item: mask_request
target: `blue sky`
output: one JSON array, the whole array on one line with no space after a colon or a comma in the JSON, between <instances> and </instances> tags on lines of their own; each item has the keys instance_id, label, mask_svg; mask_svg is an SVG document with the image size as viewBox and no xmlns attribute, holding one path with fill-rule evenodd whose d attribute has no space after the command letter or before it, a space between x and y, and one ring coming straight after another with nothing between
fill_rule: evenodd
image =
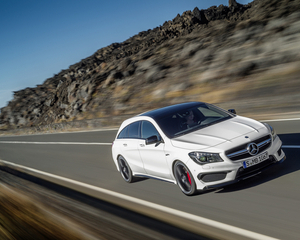
<instances>
[{"instance_id":1,"label":"blue sky","mask_svg":"<svg viewBox=\"0 0 300 240\"><path fill-rule=\"evenodd\" d=\"M175 17L187 10L193 10L196 6L200 9L206 9L214 5L228 5L228 0L154 0L150 1L132 0L117 0L113 1L89 0L0 0L0 95L0 108L4 107L13 97L13 92L29 87L34 87L38 84L42 84L46 79L51 77L70 66L91 55L99 49L115 42L122 42L141 31L152 29ZM237 0L242 4L248 4L250 0Z\"/></svg>"}]
</instances>

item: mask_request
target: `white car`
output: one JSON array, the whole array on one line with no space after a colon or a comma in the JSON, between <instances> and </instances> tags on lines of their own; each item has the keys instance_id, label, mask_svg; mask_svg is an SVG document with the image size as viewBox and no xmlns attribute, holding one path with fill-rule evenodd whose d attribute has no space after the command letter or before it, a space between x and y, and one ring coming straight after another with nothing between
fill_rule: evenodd
<instances>
[{"instance_id":1,"label":"white car","mask_svg":"<svg viewBox=\"0 0 300 240\"><path fill-rule=\"evenodd\" d=\"M188 102L146 112L126 120L122 123L112 146L112 156L118 170L126 182L132 182L138 177L157 179L177 184L185 195L192 195L198 191L213 188L218 188L254 176L275 163L279 163L285 161L285 154L281 148L282 143L271 126L245 117L237 116L234 109L226 111L210 104L199 102Z\"/></svg>"}]
</instances>

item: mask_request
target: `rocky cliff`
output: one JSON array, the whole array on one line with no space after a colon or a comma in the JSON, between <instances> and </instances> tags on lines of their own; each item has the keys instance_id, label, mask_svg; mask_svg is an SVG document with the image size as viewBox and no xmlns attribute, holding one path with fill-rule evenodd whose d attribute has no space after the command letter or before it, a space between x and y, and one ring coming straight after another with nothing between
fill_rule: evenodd
<instances>
[{"instance_id":1,"label":"rocky cliff","mask_svg":"<svg viewBox=\"0 0 300 240\"><path fill-rule=\"evenodd\" d=\"M121 43L114 43L97 51L91 56L69 67L35 87L14 92L14 99L1 109L0 122L0 129L45 125L45 124L126 114L133 114L153 108L185 101L204 101L217 104L224 107L236 108L241 114L267 112L299 111L300 100L300 5L299 0L255 0L247 5L242 5L233 0L229 0L228 6L221 5L202 10L196 8L192 11L187 11L162 25L151 30L141 32Z\"/></svg>"}]
</instances>

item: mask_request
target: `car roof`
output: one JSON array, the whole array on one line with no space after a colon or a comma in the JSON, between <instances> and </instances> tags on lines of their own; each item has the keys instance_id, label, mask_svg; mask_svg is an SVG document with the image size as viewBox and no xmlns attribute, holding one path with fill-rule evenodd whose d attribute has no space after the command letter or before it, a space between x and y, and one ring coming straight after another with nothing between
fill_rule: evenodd
<instances>
[{"instance_id":1,"label":"car roof","mask_svg":"<svg viewBox=\"0 0 300 240\"><path fill-rule=\"evenodd\" d=\"M137 116L147 116L152 118L155 120L159 119L175 112L179 112L193 107L198 106L201 104L206 104L202 102L185 102L187 103L183 103L169 106L153 110L143 113Z\"/></svg>"}]
</instances>

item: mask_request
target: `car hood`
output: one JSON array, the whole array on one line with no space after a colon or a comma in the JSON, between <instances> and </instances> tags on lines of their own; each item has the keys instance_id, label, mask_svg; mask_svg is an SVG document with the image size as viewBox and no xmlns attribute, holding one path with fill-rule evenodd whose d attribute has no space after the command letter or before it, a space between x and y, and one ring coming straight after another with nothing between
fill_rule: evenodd
<instances>
[{"instance_id":1,"label":"car hood","mask_svg":"<svg viewBox=\"0 0 300 240\"><path fill-rule=\"evenodd\" d=\"M266 130L266 127L261 123L257 121L243 117L237 116L227 120L195 131L179 137L170 140L172 144L175 147L192 150L200 150L205 149L210 147L214 147L227 141L231 142L230 141L241 136L255 132L259 133L261 129Z\"/></svg>"}]
</instances>

